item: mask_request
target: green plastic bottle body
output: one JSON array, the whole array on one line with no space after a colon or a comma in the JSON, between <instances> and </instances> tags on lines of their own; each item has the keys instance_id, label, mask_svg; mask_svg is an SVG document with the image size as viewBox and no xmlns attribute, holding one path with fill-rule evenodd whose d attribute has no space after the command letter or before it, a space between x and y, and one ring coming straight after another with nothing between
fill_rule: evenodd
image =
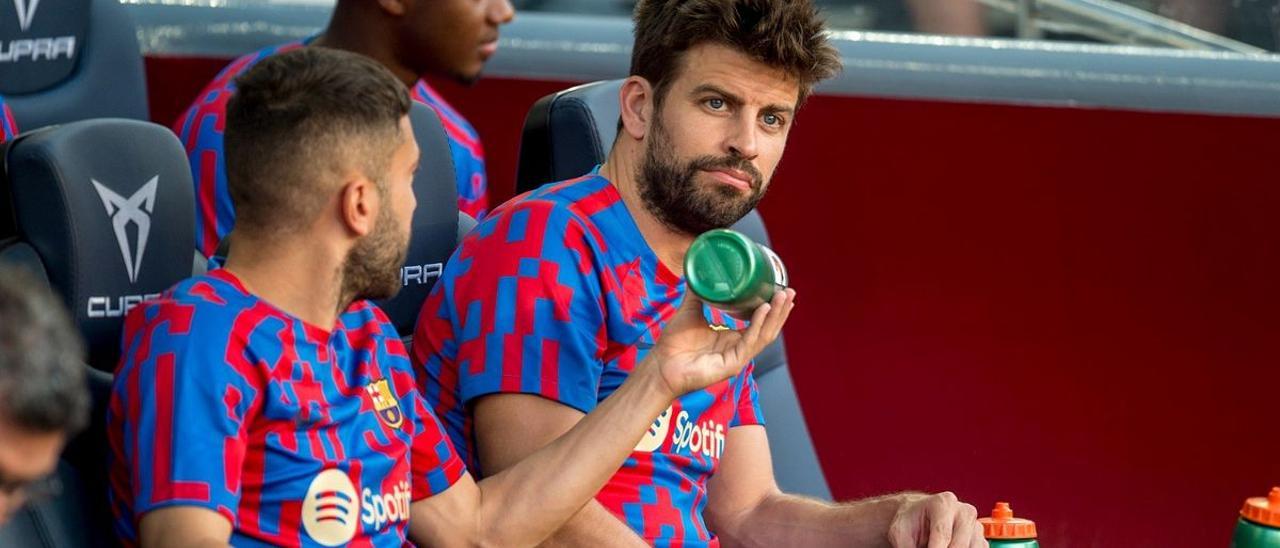
<instances>
[{"instance_id":1,"label":"green plastic bottle body","mask_svg":"<svg viewBox=\"0 0 1280 548\"><path fill-rule=\"evenodd\" d=\"M691 246L685 258L685 273L689 289L706 303L739 317L749 317L756 308L771 300L776 291L788 286L788 276L782 261L773 251L738 232L726 229L715 229L700 235Z\"/></svg>"},{"instance_id":2,"label":"green plastic bottle body","mask_svg":"<svg viewBox=\"0 0 1280 548\"><path fill-rule=\"evenodd\" d=\"M1252 522L1242 517L1237 520L1237 523L1230 548L1280 548L1280 529Z\"/></svg>"},{"instance_id":3,"label":"green plastic bottle body","mask_svg":"<svg viewBox=\"0 0 1280 548\"><path fill-rule=\"evenodd\" d=\"M1039 548L1039 545L1036 539L989 539L988 541L990 548Z\"/></svg>"}]
</instances>

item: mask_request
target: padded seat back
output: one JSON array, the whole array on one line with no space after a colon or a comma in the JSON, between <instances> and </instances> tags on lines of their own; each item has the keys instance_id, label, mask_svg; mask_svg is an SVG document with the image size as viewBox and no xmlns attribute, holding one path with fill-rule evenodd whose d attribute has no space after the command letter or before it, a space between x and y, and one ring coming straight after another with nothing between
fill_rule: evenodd
<instances>
[{"instance_id":1,"label":"padded seat back","mask_svg":"<svg viewBox=\"0 0 1280 548\"><path fill-rule=\"evenodd\" d=\"M182 145L168 129L152 123L119 119L86 120L27 133L8 144L4 157L4 190L0 196L8 208L0 208L0 237L14 238L0 253L35 252L54 289L63 297L90 351L89 365L112 372L119 353L121 321L128 309L191 275L194 207L190 175Z\"/></svg>"},{"instance_id":2,"label":"padded seat back","mask_svg":"<svg viewBox=\"0 0 1280 548\"><path fill-rule=\"evenodd\" d=\"M50 125L93 118L117 117L148 120L147 97L143 61L137 41L135 24L118 0L11 0L0 2L0 93L11 108L19 128L27 131Z\"/></svg>"},{"instance_id":3,"label":"padded seat back","mask_svg":"<svg viewBox=\"0 0 1280 548\"><path fill-rule=\"evenodd\" d=\"M431 108L413 101L409 116L420 152L419 165L414 175L413 186L417 204L412 221L412 229L406 260L401 272L402 288L393 298L378 303L388 315L402 337L409 338L412 334L419 311L428 294L442 273L444 265L455 249L462 236L474 226L475 221L457 209L457 194L452 157L445 131L439 117Z\"/></svg>"},{"instance_id":4,"label":"padded seat back","mask_svg":"<svg viewBox=\"0 0 1280 548\"><path fill-rule=\"evenodd\" d=\"M190 176L182 146L167 128L146 122L98 118L24 133L0 151L0 262L21 264L44 278L63 299L89 350L88 376L93 405L89 427L68 443L57 470L64 492L55 499L27 506L0 534L0 545L65 547L116 546L107 499L107 440L104 426L112 376L119 354L123 314L144 299L158 294L191 274L194 206Z\"/></svg>"}]
</instances>

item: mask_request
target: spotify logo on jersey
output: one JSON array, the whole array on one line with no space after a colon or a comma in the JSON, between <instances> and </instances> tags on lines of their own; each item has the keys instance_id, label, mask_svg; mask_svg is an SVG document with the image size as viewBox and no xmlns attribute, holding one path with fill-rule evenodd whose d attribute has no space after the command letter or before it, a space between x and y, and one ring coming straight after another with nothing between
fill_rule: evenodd
<instances>
[{"instance_id":1,"label":"spotify logo on jersey","mask_svg":"<svg viewBox=\"0 0 1280 548\"><path fill-rule=\"evenodd\" d=\"M318 543L327 546L337 546L346 544L354 538L359 521L357 516L359 508L355 487L346 473L337 469L328 469L318 475L312 480L302 505L302 520L306 533Z\"/></svg>"},{"instance_id":2,"label":"spotify logo on jersey","mask_svg":"<svg viewBox=\"0 0 1280 548\"><path fill-rule=\"evenodd\" d=\"M636 446L634 450L642 452L652 452L657 450L661 447L667 436L669 429L672 410L670 406L660 414L650 426L643 437Z\"/></svg>"}]
</instances>

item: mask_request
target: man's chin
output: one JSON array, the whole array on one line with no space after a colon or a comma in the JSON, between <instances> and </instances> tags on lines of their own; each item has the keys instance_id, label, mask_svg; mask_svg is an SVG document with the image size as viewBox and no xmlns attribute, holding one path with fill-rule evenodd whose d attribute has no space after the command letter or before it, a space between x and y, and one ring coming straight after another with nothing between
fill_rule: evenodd
<instances>
[{"instance_id":1,"label":"man's chin","mask_svg":"<svg viewBox=\"0 0 1280 548\"><path fill-rule=\"evenodd\" d=\"M472 70L458 70L453 72L452 79L455 83L465 87L469 87L475 85L481 78L483 73L484 65L482 62L480 66Z\"/></svg>"},{"instance_id":2,"label":"man's chin","mask_svg":"<svg viewBox=\"0 0 1280 548\"><path fill-rule=\"evenodd\" d=\"M401 288L398 279L396 283L387 285L388 286L377 288L372 288L357 296L358 300L387 300L397 296Z\"/></svg>"}]
</instances>

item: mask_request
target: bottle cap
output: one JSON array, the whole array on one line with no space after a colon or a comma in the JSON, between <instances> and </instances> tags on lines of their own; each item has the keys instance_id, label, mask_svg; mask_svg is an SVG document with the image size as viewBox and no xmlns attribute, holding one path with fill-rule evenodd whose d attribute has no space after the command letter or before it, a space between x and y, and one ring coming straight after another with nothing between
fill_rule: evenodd
<instances>
[{"instance_id":1,"label":"bottle cap","mask_svg":"<svg viewBox=\"0 0 1280 548\"><path fill-rule=\"evenodd\" d=\"M978 519L983 527L985 539L1035 539L1037 535L1034 521L1015 517L1008 502L998 502L992 512L992 516Z\"/></svg>"},{"instance_id":2,"label":"bottle cap","mask_svg":"<svg viewBox=\"0 0 1280 548\"><path fill-rule=\"evenodd\" d=\"M716 229L700 235L692 244L686 255L685 274L689 288L704 300L714 303L729 303L739 300L751 291L752 282L758 275L754 270L763 266L758 264L754 242L745 236L732 230Z\"/></svg>"},{"instance_id":3,"label":"bottle cap","mask_svg":"<svg viewBox=\"0 0 1280 548\"><path fill-rule=\"evenodd\" d=\"M1256 523L1273 527L1280 527L1280 487L1273 487L1267 497L1253 497L1246 500L1240 513L1243 518Z\"/></svg>"}]
</instances>

